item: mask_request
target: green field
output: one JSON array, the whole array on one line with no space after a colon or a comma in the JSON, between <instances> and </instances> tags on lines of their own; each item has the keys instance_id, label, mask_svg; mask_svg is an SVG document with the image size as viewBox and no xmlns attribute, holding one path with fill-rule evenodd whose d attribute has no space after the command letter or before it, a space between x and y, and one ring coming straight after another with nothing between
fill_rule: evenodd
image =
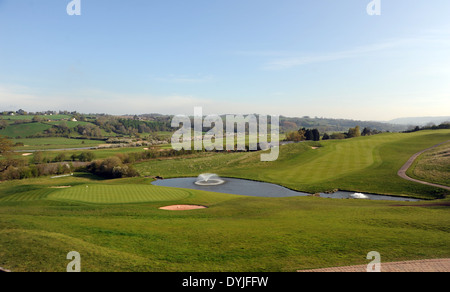
<instances>
[{"instance_id":1,"label":"green field","mask_svg":"<svg viewBox=\"0 0 450 292\"><path fill-rule=\"evenodd\" d=\"M141 152L145 151L144 147L135 147L113 148L104 148L92 150L80 149L82 150L70 150L70 148L75 148L96 147L104 143L104 141L92 140L83 140L60 138L38 138L42 139L43 143L47 143L48 139L56 143L48 146L41 144L33 146L25 144L27 146L21 147L14 147L22 152L16 152L14 156L18 158L24 157L24 153L27 159L32 159L35 152L26 152L32 150L37 151L48 150L50 151L44 151L44 156L52 160L57 156L61 154L65 154L65 160L70 161L72 155L79 155L84 152L94 152L94 159L103 159L114 156L124 154ZM20 142L24 140L16 140ZM85 141L84 145L81 141ZM67 149L65 150L58 150L60 149Z\"/></svg>"},{"instance_id":2,"label":"green field","mask_svg":"<svg viewBox=\"0 0 450 292\"><path fill-rule=\"evenodd\" d=\"M33 135L37 133L41 133L46 130L47 130L52 127L51 125L42 123L25 123L23 124L14 124L10 125L4 129L0 130L0 135L9 137L13 138L17 138L19 137L24 138Z\"/></svg>"},{"instance_id":3,"label":"green field","mask_svg":"<svg viewBox=\"0 0 450 292\"><path fill-rule=\"evenodd\" d=\"M22 120L26 120L30 121L33 119L34 115L15 115L13 116L8 115L4 116L0 116L0 119L3 119L9 121ZM58 114L54 115L37 115L37 117L38 117L45 120L56 120L69 119L73 116L67 115L61 115Z\"/></svg>"},{"instance_id":4,"label":"green field","mask_svg":"<svg viewBox=\"0 0 450 292\"><path fill-rule=\"evenodd\" d=\"M0 120L5 120L10 124L5 128L0 130L0 136L6 136L11 138L22 139L31 136L44 133L44 131L50 129L51 127L60 125L64 123L68 128L72 129L79 125L85 126L89 124L94 125L90 122L76 121L67 120L71 117L65 115L45 116L39 116L46 121L38 122L31 122L33 116L26 116L10 116L4 117L0 116ZM113 137L117 135L114 133L107 133L105 130L101 129L101 134L105 137ZM71 137L81 137L78 133L75 132L70 134ZM13 123L18 120L28 121L25 123L17 124Z\"/></svg>"},{"instance_id":5,"label":"green field","mask_svg":"<svg viewBox=\"0 0 450 292\"><path fill-rule=\"evenodd\" d=\"M339 141L326 141L319 144L301 143L282 147L279 160L271 163L259 162L260 153L201 153L182 158L158 159L136 164L142 175L195 176L203 172L215 172L224 176L233 176L279 183L299 190L314 191L339 188L343 189L400 195L439 200L416 202L404 202L330 199L313 197L259 198L152 186L151 180L143 177L125 179L107 180L81 173L72 176L52 179L48 177L0 183L0 266L15 271L65 271L67 252L76 251L82 255L82 271L292 271L304 269L367 264L366 256L369 251L379 251L383 262L423 259L446 258L450 256L450 220L448 192L400 179L396 173L412 154L449 139L450 130L424 131L408 134L385 134ZM173 204L205 205L208 209L175 212L160 210L160 207Z\"/></svg>"},{"instance_id":6,"label":"green field","mask_svg":"<svg viewBox=\"0 0 450 292\"><path fill-rule=\"evenodd\" d=\"M100 144L104 144L104 141L97 140L79 139L72 139L60 137L51 137L49 138L13 139L14 144L17 143L23 143L24 146L15 147L14 150L45 150L58 149L75 148L92 147L97 146Z\"/></svg>"},{"instance_id":7,"label":"green field","mask_svg":"<svg viewBox=\"0 0 450 292\"><path fill-rule=\"evenodd\" d=\"M57 115L37 116L46 121L38 122L31 122L34 116L28 115L17 115L13 116L0 116L0 120L4 120L8 122L9 126L4 129L0 129L0 135L9 137L14 138L25 138L37 134L42 134L46 130L52 127L52 125L57 125L63 122L59 120L65 119L66 120L70 118L70 116L64 115ZM65 121L69 126L74 127L80 123L86 124L82 122L77 122ZM25 123L19 124L14 124L14 122L18 120L29 121Z\"/></svg>"},{"instance_id":8,"label":"green field","mask_svg":"<svg viewBox=\"0 0 450 292\"><path fill-rule=\"evenodd\" d=\"M72 150L58 151L54 151L47 153L47 154L51 156L55 156L63 152L66 156L68 158L73 154L79 155L83 152L92 152L95 154L95 158L98 159L102 159L122 154L133 153L143 152L145 147L125 147L121 148L105 148L93 150ZM94 144L90 145L86 143L85 147L93 146L97 146ZM82 147L84 146L79 146Z\"/></svg>"}]
</instances>

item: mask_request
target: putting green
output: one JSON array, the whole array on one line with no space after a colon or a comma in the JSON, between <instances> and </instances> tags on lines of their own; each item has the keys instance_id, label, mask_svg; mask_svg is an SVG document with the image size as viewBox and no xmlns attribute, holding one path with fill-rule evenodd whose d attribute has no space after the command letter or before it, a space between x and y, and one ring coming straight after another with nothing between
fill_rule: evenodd
<instances>
[{"instance_id":1,"label":"putting green","mask_svg":"<svg viewBox=\"0 0 450 292\"><path fill-rule=\"evenodd\" d=\"M57 200L72 201L101 204L115 204L130 203L174 201L186 198L190 196L189 192L182 190L161 187L144 185L130 185L85 185L64 189L54 192L48 196L48 199Z\"/></svg>"}]
</instances>

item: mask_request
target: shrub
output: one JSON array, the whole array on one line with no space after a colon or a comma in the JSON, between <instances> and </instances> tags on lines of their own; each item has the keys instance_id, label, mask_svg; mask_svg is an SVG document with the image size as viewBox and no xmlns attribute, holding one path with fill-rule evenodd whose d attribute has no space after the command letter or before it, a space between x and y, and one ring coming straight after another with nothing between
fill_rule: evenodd
<instances>
[{"instance_id":1,"label":"shrub","mask_svg":"<svg viewBox=\"0 0 450 292\"><path fill-rule=\"evenodd\" d=\"M66 160L66 155L63 153L61 153L57 155L54 159L55 162L61 162Z\"/></svg>"},{"instance_id":2,"label":"shrub","mask_svg":"<svg viewBox=\"0 0 450 292\"><path fill-rule=\"evenodd\" d=\"M292 141L297 142L305 140L305 138L303 134L297 131L293 131L286 134L286 141Z\"/></svg>"},{"instance_id":3,"label":"shrub","mask_svg":"<svg viewBox=\"0 0 450 292\"><path fill-rule=\"evenodd\" d=\"M346 135L343 133L334 133L330 135L330 139L346 139Z\"/></svg>"},{"instance_id":4,"label":"shrub","mask_svg":"<svg viewBox=\"0 0 450 292\"><path fill-rule=\"evenodd\" d=\"M112 157L102 160L97 160L93 162L87 166L87 170L92 173L102 177L109 178L117 178L132 177L139 176L139 173L131 166L122 163L122 160L118 157Z\"/></svg>"},{"instance_id":5,"label":"shrub","mask_svg":"<svg viewBox=\"0 0 450 292\"><path fill-rule=\"evenodd\" d=\"M35 152L34 154L31 162L35 164L39 164L46 163L50 162L49 159L45 156L43 152L37 151L39 152Z\"/></svg>"},{"instance_id":6,"label":"shrub","mask_svg":"<svg viewBox=\"0 0 450 292\"><path fill-rule=\"evenodd\" d=\"M78 159L82 162L90 162L94 160L95 158L95 154L92 152L82 152L78 157Z\"/></svg>"}]
</instances>

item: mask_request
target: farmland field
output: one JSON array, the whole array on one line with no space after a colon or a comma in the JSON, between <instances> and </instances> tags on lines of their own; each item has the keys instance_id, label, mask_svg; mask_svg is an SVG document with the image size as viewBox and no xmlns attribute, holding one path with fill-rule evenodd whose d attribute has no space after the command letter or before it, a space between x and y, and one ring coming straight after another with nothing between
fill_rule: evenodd
<instances>
[{"instance_id":1,"label":"farmland field","mask_svg":"<svg viewBox=\"0 0 450 292\"><path fill-rule=\"evenodd\" d=\"M15 150L45 150L56 149L75 148L79 148L93 146L97 146L104 143L104 141L83 139L74 139L55 137L49 138L36 138L28 139L24 138L20 139L13 139L13 143L23 143L24 146L20 146L15 148Z\"/></svg>"},{"instance_id":2,"label":"farmland field","mask_svg":"<svg viewBox=\"0 0 450 292\"><path fill-rule=\"evenodd\" d=\"M26 123L22 124L14 124L10 125L4 129L0 130L0 135L9 137L13 138L17 138L19 137L24 138L51 128L51 125L40 123Z\"/></svg>"},{"instance_id":3,"label":"farmland field","mask_svg":"<svg viewBox=\"0 0 450 292\"><path fill-rule=\"evenodd\" d=\"M31 121L33 119L34 115L15 115L13 116L1 116L1 119L13 121L18 120L27 120ZM72 117L69 115L61 115L55 114L57 115L37 115L37 117L47 120L55 120L68 119Z\"/></svg>"}]
</instances>

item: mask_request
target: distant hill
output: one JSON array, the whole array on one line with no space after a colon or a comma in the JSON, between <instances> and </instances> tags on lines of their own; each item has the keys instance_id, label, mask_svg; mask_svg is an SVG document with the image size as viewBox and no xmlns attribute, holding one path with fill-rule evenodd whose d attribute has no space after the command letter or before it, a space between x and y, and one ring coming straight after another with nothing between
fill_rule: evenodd
<instances>
[{"instance_id":1,"label":"distant hill","mask_svg":"<svg viewBox=\"0 0 450 292\"><path fill-rule=\"evenodd\" d=\"M423 126L424 126L431 123L438 125L445 122L450 122L450 116L441 116L439 117L413 117L399 118L388 121L388 123L402 125Z\"/></svg>"},{"instance_id":2,"label":"distant hill","mask_svg":"<svg viewBox=\"0 0 450 292\"><path fill-rule=\"evenodd\" d=\"M66 115L39 115L42 121L34 122L30 122L34 118L34 114L21 114L11 115L0 112L0 134L8 137L15 138L38 137L42 136L49 137L78 136L86 135L90 137L99 137L99 133L104 137L114 136L119 135L130 136L130 135L162 132L172 132L176 130L170 126L173 116L169 115L155 114L132 115L118 116L111 116L104 114L90 114L88 115L77 113L77 121L69 121L72 116ZM302 128L313 129L317 129L322 133L346 132L350 128L358 126L362 129L369 128L372 130L382 131L399 132L407 130L409 123L402 124L372 121L365 121L345 119L339 119L312 117L290 117L280 116L280 132L285 133L298 130ZM63 123L64 127L56 127ZM225 114L221 118L226 119ZM423 124L413 124L417 125L421 126ZM97 131L92 134L92 130ZM86 129L86 133L82 132Z\"/></svg>"},{"instance_id":3,"label":"distant hill","mask_svg":"<svg viewBox=\"0 0 450 292\"><path fill-rule=\"evenodd\" d=\"M406 130L406 126L405 125L372 121L365 121L345 119L338 119L311 117L293 118L295 117L285 117L281 116L280 119L280 127L282 132L286 132L294 130L300 128L316 128L322 133L326 132L329 133L337 132L348 131L348 129L359 125L361 129L368 128L374 130L383 131L398 132Z\"/></svg>"}]
</instances>

